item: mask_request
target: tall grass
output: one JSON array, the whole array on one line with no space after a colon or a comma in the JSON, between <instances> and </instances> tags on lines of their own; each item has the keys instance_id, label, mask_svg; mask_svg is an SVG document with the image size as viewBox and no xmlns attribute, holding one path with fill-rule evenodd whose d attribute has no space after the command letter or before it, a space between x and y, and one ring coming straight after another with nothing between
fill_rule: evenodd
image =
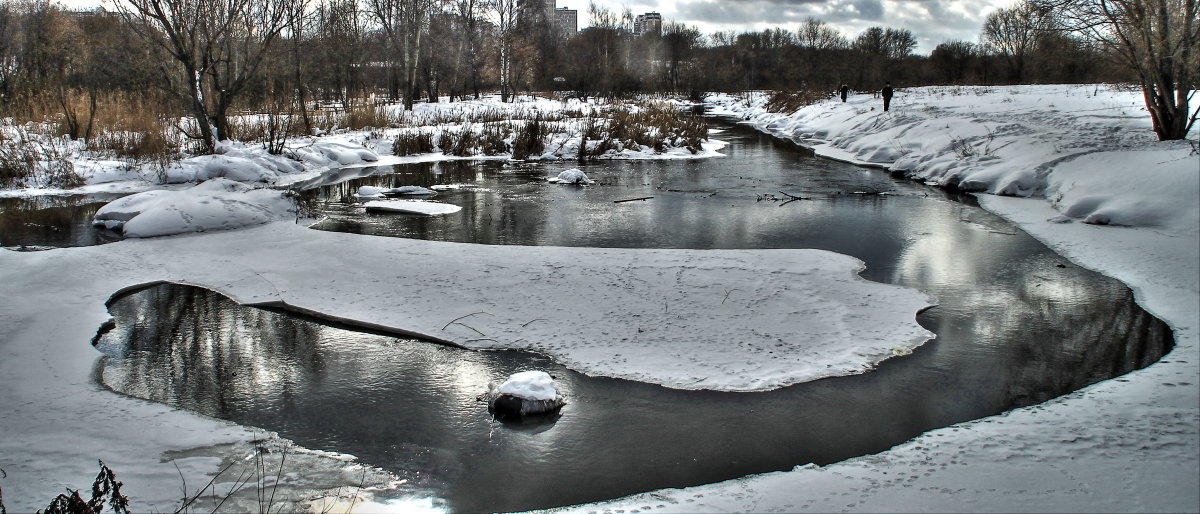
<instances>
[{"instance_id":1,"label":"tall grass","mask_svg":"<svg viewBox=\"0 0 1200 514\"><path fill-rule=\"evenodd\" d=\"M790 91L777 91L772 93L764 107L769 112L790 114L803 107L817 103L828 98L830 94L826 91L813 89L802 89Z\"/></svg>"},{"instance_id":2,"label":"tall grass","mask_svg":"<svg viewBox=\"0 0 1200 514\"><path fill-rule=\"evenodd\" d=\"M49 134L40 134L31 132L24 126L0 128L0 186L11 188L38 186L65 188L79 187L85 183L82 177L76 173L73 163L69 158L71 152L64 138Z\"/></svg>"}]
</instances>

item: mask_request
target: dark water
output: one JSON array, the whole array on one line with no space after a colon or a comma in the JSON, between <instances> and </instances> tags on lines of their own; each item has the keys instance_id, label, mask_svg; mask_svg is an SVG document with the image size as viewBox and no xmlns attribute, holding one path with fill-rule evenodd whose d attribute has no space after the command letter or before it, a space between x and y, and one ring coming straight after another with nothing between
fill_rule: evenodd
<instances>
[{"instance_id":1,"label":"dark water","mask_svg":"<svg viewBox=\"0 0 1200 514\"><path fill-rule=\"evenodd\" d=\"M124 195L114 194L94 194L92 195L47 196L0 198L0 246L11 248L24 246L31 247L63 247L88 246L107 243L122 239L119 234L106 230L98 230L90 225L96 211L105 204Z\"/></svg>"},{"instance_id":2,"label":"dark water","mask_svg":"<svg viewBox=\"0 0 1200 514\"><path fill-rule=\"evenodd\" d=\"M314 191L330 218L321 227L362 233L496 244L710 248L822 248L856 256L867 263L866 278L925 289L940 303L917 318L939 336L907 357L893 358L865 375L820 380L766 393L694 392L582 375L525 352L476 352L328 326L298 317L236 305L216 293L179 286L162 286L118 298L110 307L118 323L97 345L109 356L101 379L116 390L277 432L307 447L350 453L408 479L401 493L435 498L455 511L506 511L574 504L661 488L694 485L809 463L826 464L887 449L925 431L1043 401L1150 364L1171 348L1170 329L1136 306L1124 285L1070 264L1028 236L967 202L916 184L893 181L883 173L805 157L790 146L739 128L722 136L731 141L727 158L688 162L606 163L584 168L600 184L583 188L534 181L570 165L503 167L492 162L405 166L395 174L360 178ZM570 402L556 419L522 426L494 423L476 396L511 373L532 368L549 370ZM347 196L362 185L434 185L450 182L474 186L438 195L437 200L464 206L460 213L439 217L364 214ZM757 198L780 190L811 198L786 204ZM654 195L652 200L614 204L612 200Z\"/></svg>"}]
</instances>

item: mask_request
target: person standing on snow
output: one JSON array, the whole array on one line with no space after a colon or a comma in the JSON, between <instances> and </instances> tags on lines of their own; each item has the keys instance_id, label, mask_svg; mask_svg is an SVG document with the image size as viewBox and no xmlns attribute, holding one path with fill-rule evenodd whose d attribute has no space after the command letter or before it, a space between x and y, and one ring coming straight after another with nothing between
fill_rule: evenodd
<instances>
[{"instance_id":1,"label":"person standing on snow","mask_svg":"<svg viewBox=\"0 0 1200 514\"><path fill-rule=\"evenodd\" d=\"M841 100L844 104L847 100L847 97L849 89L847 85L843 84L839 89Z\"/></svg>"},{"instance_id":2,"label":"person standing on snow","mask_svg":"<svg viewBox=\"0 0 1200 514\"><path fill-rule=\"evenodd\" d=\"M885 112L889 110L890 106L891 99L893 95L893 89L890 84L890 82L886 82L884 87L881 92L884 107L883 109Z\"/></svg>"}]
</instances>

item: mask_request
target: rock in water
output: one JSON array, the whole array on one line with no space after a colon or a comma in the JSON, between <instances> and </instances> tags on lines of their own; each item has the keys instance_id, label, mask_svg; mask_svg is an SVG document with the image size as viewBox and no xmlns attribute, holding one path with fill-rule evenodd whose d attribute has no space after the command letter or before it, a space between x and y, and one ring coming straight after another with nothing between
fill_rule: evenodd
<instances>
[{"instance_id":1,"label":"rock in water","mask_svg":"<svg viewBox=\"0 0 1200 514\"><path fill-rule=\"evenodd\" d=\"M511 375L506 381L489 393L489 410L498 415L511 416L521 416L551 412L563 406L565 402L554 386L553 378L547 373L542 371L526 371Z\"/></svg>"},{"instance_id":2,"label":"rock in water","mask_svg":"<svg viewBox=\"0 0 1200 514\"><path fill-rule=\"evenodd\" d=\"M564 184L576 184L585 185L590 184L593 182L587 177L585 173L577 168L571 168L573 169L564 170L556 177L549 179L550 182Z\"/></svg>"}]
</instances>

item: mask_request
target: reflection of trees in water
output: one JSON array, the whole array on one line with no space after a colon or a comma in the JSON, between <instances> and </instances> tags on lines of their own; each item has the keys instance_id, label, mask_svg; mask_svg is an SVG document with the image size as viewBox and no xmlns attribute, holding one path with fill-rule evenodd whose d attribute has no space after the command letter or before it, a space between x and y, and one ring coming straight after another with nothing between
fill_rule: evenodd
<instances>
[{"instance_id":1,"label":"reflection of trees in water","mask_svg":"<svg viewBox=\"0 0 1200 514\"><path fill-rule=\"evenodd\" d=\"M974 409L983 406L999 411L1042 402L1080 388L1151 364L1172 347L1170 329L1135 304L1130 291L1118 282L1071 264L989 214L974 209L957 219L941 217L921 219L925 236L910 242L902 252L892 282L929 291L941 302L921 318L939 337L936 352L967 354L958 373L951 381L967 401L958 407ZM987 389L1005 392L992 395Z\"/></svg>"},{"instance_id":2,"label":"reflection of trees in water","mask_svg":"<svg viewBox=\"0 0 1200 514\"><path fill-rule=\"evenodd\" d=\"M614 497L650 489L706 483L813 462L825 464L886 449L925 431L1063 394L1120 370L1152 362L1170 341L1166 327L1135 306L1124 287L1077 269L1066 269L1056 278L1012 279L1011 289L996 297L971 296L961 305L934 308L921 316L922 323L938 331L940 338L907 357L885 361L875 372L812 382L767 393L726 393L674 390L637 382L585 377L536 356L519 352L477 352L335 328L287 315L241 306L211 291L173 285L157 287L121 298L111 308L118 325L101 343L112 358L102 378L116 390L279 432L305 446L354 454L410 480L410 485L448 499L455 510L524 510ZM490 382L531 367L551 371L569 398L560 420L539 430L500 430L489 424L485 406L474 400ZM974 264L1005 263L1013 255L982 252ZM505 495L495 495L494 485L505 483ZM121 360L122 348L135 358ZM970 310L1004 308L996 313Z\"/></svg>"},{"instance_id":3,"label":"reflection of trees in water","mask_svg":"<svg viewBox=\"0 0 1200 514\"><path fill-rule=\"evenodd\" d=\"M92 228L90 223L98 209L106 203L105 201L78 197L37 196L25 198L0 198L0 242L5 246L31 245L66 246L82 246L98 244L115 240L120 237Z\"/></svg>"},{"instance_id":4,"label":"reflection of trees in water","mask_svg":"<svg viewBox=\"0 0 1200 514\"><path fill-rule=\"evenodd\" d=\"M321 354L315 348L322 327L258 309L240 308L222 295L206 290L170 285L156 287L118 299L109 308L117 319L117 327L102 340L106 353L116 358L103 377L115 390L215 416L226 415L232 402L245 400L258 395L293 395L292 387L322 375L324 366Z\"/></svg>"}]
</instances>

